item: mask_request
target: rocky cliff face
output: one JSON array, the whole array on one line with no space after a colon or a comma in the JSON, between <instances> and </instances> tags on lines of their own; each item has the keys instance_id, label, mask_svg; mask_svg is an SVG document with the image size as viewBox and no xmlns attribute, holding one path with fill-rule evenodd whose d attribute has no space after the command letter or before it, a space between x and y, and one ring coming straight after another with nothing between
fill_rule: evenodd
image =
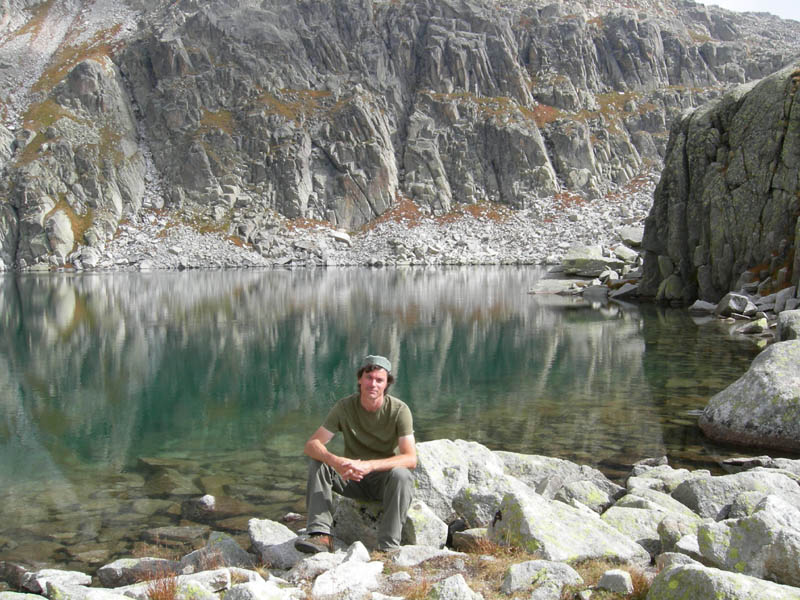
<instances>
[{"instance_id":1,"label":"rocky cliff face","mask_svg":"<svg viewBox=\"0 0 800 600\"><path fill-rule=\"evenodd\" d=\"M796 252L800 240L800 61L754 84L739 87L677 121L673 127L663 173L655 194L654 206L646 222L644 241L646 252L644 277L640 288L644 293L665 301L688 302L698 298L715 302L728 292L748 284L767 294L797 283L800 278L800 256Z\"/></svg>"},{"instance_id":2,"label":"rocky cliff face","mask_svg":"<svg viewBox=\"0 0 800 600\"><path fill-rule=\"evenodd\" d=\"M11 86L3 98L8 129L0 128L0 163L6 172L0 195L0 268L46 268L75 259L85 247L102 248L116 233L119 223L147 211L166 210L196 227L224 231L268 252L270 238L289 219L315 219L351 231L369 222L405 197L432 214L447 213L456 203L499 202L517 208L534 208L563 193L599 198L644 170L661 166L669 124L679 112L719 95L726 87L770 74L800 53L800 42L789 23L767 15L739 15L678 0L538 2L502 2L498 0L308 0L297 2L233 0L209 3L192 0L70 0L42 3L8 0L4 5L0 73Z\"/></svg>"}]
</instances>

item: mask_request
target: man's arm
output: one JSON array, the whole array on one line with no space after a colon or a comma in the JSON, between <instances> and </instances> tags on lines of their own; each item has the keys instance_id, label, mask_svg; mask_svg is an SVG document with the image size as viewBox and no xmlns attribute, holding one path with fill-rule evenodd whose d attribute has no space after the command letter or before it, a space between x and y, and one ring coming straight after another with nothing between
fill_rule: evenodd
<instances>
[{"instance_id":1,"label":"man's arm","mask_svg":"<svg viewBox=\"0 0 800 600\"><path fill-rule=\"evenodd\" d=\"M311 458L326 464L332 467L340 473L344 468L343 462L347 459L334 454L327 450L327 445L335 434L324 427L320 426L307 441L304 447L304 453Z\"/></svg>"},{"instance_id":2,"label":"man's arm","mask_svg":"<svg viewBox=\"0 0 800 600\"><path fill-rule=\"evenodd\" d=\"M404 467L410 469L414 469L417 464L417 458L414 434L398 437L398 447L399 453L388 458L367 460L350 460L348 467L348 479L360 480L369 473L375 471L387 471L397 467Z\"/></svg>"},{"instance_id":3,"label":"man's arm","mask_svg":"<svg viewBox=\"0 0 800 600\"><path fill-rule=\"evenodd\" d=\"M304 446L304 451L307 456L331 466L346 480L360 481L367 474L374 471L386 471L396 467L415 469L417 462L415 439L413 434L397 438L399 454L383 459L364 460L348 459L334 454L327 450L326 446L335 435L321 425L309 439Z\"/></svg>"}]
</instances>

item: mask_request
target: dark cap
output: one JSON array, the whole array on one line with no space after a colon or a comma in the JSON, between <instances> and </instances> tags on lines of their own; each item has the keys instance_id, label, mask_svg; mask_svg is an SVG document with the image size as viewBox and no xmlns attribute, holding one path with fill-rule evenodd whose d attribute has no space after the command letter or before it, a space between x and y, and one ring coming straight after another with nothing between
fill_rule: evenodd
<instances>
[{"instance_id":1,"label":"dark cap","mask_svg":"<svg viewBox=\"0 0 800 600\"><path fill-rule=\"evenodd\" d=\"M360 368L362 369L371 366L377 366L385 369L387 373L391 373L391 362L385 357L377 355L368 355L362 360Z\"/></svg>"}]
</instances>

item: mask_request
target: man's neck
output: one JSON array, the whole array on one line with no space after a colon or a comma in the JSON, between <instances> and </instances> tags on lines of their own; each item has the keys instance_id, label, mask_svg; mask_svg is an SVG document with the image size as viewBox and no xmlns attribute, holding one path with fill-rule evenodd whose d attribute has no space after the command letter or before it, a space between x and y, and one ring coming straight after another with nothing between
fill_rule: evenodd
<instances>
[{"instance_id":1,"label":"man's neck","mask_svg":"<svg viewBox=\"0 0 800 600\"><path fill-rule=\"evenodd\" d=\"M360 396L360 403L362 407L369 412L375 412L380 409L383 403L384 403L385 395L381 395L381 396L375 399L374 400L368 397Z\"/></svg>"}]
</instances>

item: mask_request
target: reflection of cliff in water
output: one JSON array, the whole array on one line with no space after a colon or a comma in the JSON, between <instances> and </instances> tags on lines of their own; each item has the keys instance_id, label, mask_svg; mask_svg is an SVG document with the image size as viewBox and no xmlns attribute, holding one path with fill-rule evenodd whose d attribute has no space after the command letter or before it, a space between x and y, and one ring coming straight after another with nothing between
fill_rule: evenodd
<instances>
[{"instance_id":1,"label":"reflection of cliff in water","mask_svg":"<svg viewBox=\"0 0 800 600\"><path fill-rule=\"evenodd\" d=\"M369 352L388 354L399 378L391 391L412 406L418 440L465 437L495 448L562 457L611 470L637 459L676 450L667 428L689 388L696 389L688 408L695 408L705 388L724 387L746 368L749 358L712 328L698 329L684 312L610 306L590 309L579 299L527 294L542 270L509 267L472 269L244 271L0 277L0 476L7 484L0 494L9 525L0 526L0 557L10 549L3 540L13 540L22 555L29 537L37 543L34 555L59 557L87 544L123 547L144 528L178 521L169 505L215 484L221 492L254 505L249 516L277 518L289 510L302 510L302 442L319 424L334 399L355 390L354 370L360 357ZM130 470L144 454L177 461L172 480ZM697 428L685 422L675 430L680 437ZM145 518L135 511L161 505ZM709 382L696 381L702 371L709 370Z\"/></svg>"},{"instance_id":2,"label":"reflection of cliff in water","mask_svg":"<svg viewBox=\"0 0 800 600\"><path fill-rule=\"evenodd\" d=\"M439 417L446 417L449 434L493 443L497 422L482 415L501 410L519 448L543 449L541 424L559 426L555 434L579 442L613 411L619 415L604 424L623 427L640 422L627 399L609 394L610 389L628 387L638 376L642 353L641 320L634 312L570 310L573 301L526 295L539 270L506 268L466 270L330 270L167 273L3 278L0 293L6 308L1 354L10 388L3 421L13 430L12 415L25 414L54 461L103 461L120 469L147 448L152 451L185 443L193 447L222 447L263 439L264 432L289 413L322 414L332 399L352 390L354 364L365 352L384 352L398 365L396 393L414 406L421 427L438 428ZM567 393L581 406L552 406L552 396Z\"/></svg>"},{"instance_id":3,"label":"reflection of cliff in water","mask_svg":"<svg viewBox=\"0 0 800 600\"><path fill-rule=\"evenodd\" d=\"M654 398L665 435L670 435L671 446L684 449L673 458L690 467L697 462L706 467L709 460L713 460L714 444L706 440L696 425L697 413L704 408L710 397L728 386L744 373L759 350L752 337L730 334L729 325L716 319L705 317L694 320L688 319L685 310L647 305L642 307L643 319L642 337L644 344L643 366L648 388L660 391Z\"/></svg>"}]
</instances>

